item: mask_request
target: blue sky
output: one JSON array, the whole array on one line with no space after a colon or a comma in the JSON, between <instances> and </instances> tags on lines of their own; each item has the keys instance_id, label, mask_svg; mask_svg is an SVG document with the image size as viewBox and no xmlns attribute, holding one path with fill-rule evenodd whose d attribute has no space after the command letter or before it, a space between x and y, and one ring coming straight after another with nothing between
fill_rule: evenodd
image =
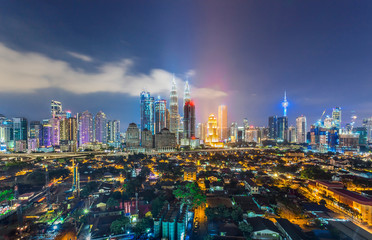
<instances>
[{"instance_id":1,"label":"blue sky","mask_svg":"<svg viewBox=\"0 0 372 240\"><path fill-rule=\"evenodd\" d=\"M241 123L243 118L248 118L249 123L256 126L267 125L267 117L271 115L282 115L280 105L285 89L290 103L288 113L291 124L299 114L308 116L308 126L321 115L325 108L330 115L332 106L340 106L343 110L343 123L347 123L354 112L359 120L372 115L371 89L372 39L372 1L238 1L140 1L128 1L1 1L0 9L0 112L8 117L25 116L31 120L38 120L49 117L49 104L51 99L63 101L64 108L77 112L88 110L94 114L102 109L110 118L121 120L124 130L130 122L139 122L139 92L144 89L168 99L172 73L176 74L180 92L182 92L185 79L189 77L192 95L195 99L198 123L205 121L210 113L217 113L217 105L224 104L228 105L229 120Z\"/></svg>"}]
</instances>

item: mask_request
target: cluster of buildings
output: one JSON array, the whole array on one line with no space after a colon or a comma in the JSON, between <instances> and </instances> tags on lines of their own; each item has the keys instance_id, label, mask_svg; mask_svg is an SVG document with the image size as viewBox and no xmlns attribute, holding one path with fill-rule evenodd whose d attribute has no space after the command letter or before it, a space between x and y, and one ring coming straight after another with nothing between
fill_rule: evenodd
<instances>
[{"instance_id":1,"label":"cluster of buildings","mask_svg":"<svg viewBox=\"0 0 372 240\"><path fill-rule=\"evenodd\" d=\"M29 124L27 119L23 117L7 118L1 115L0 118L0 137L1 151L29 152L48 152L52 151L73 152L79 149L98 149L109 146L119 147L121 142L120 129L120 121L116 120L108 120L106 114L101 111L94 115L87 111L72 116L70 111L63 111L61 102L51 100L51 118L40 121L31 121Z\"/></svg>"},{"instance_id":2,"label":"cluster of buildings","mask_svg":"<svg viewBox=\"0 0 372 240\"><path fill-rule=\"evenodd\" d=\"M127 150L136 152L161 151L172 151L176 148L181 147L199 148L201 144L205 147L222 148L227 144L246 145L267 145L267 141L273 145L279 143L300 144L308 147L308 149L323 152L333 151L342 152L348 151L355 152L368 150L372 137L372 118L364 119L361 127L354 127L356 116L353 116L350 123L341 125L342 111L340 107L334 107L331 116L325 115L325 110L317 122L308 129L306 116L302 115L296 118L295 126L290 126L287 114L288 102L285 92L282 104L283 110L283 116L270 116L266 127L249 126L247 118L243 120L243 126L238 126L238 122L230 122L229 128L227 105L218 106L218 115L210 114L206 123L196 123L195 103L191 97L189 83L185 82L182 107L179 106L178 90L174 76L173 78L169 101L160 97L155 98L147 91L140 92L140 123L130 123L125 134L120 134L120 120L108 120L106 114L101 111L94 115L87 111L72 116L70 111L63 111L61 102L51 100L51 118L40 121L32 121L28 123L27 119L22 117L10 118L0 115L0 150L20 152L31 151L73 151L89 149L94 150L104 149L108 147L119 148L126 146Z\"/></svg>"},{"instance_id":3,"label":"cluster of buildings","mask_svg":"<svg viewBox=\"0 0 372 240\"><path fill-rule=\"evenodd\" d=\"M183 117L179 112L179 103L176 83L173 77L172 87L170 93L169 107L167 107L167 101L159 97L156 99L150 95L150 92L143 91L140 95L140 109L141 121L139 125L132 123L129 124L126 134L126 148L130 151L150 151L154 149L161 151L173 151L177 145L190 146L199 146L199 141L195 136L195 103L191 98L189 85L186 81L184 92L183 107Z\"/></svg>"}]
</instances>

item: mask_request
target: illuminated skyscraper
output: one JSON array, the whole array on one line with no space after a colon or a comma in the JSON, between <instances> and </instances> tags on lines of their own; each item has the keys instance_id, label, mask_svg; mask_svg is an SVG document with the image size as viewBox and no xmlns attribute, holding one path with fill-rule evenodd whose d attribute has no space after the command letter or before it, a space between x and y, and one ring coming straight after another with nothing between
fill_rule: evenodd
<instances>
[{"instance_id":1,"label":"illuminated skyscraper","mask_svg":"<svg viewBox=\"0 0 372 240\"><path fill-rule=\"evenodd\" d=\"M148 92L143 91L140 95L141 116L141 130L147 129L150 130L153 135L155 130L154 127L154 98L150 96L150 93Z\"/></svg>"},{"instance_id":2,"label":"illuminated skyscraper","mask_svg":"<svg viewBox=\"0 0 372 240\"><path fill-rule=\"evenodd\" d=\"M58 101L52 100L51 101L51 115L53 118L57 116L57 115L62 113L62 103Z\"/></svg>"},{"instance_id":3,"label":"illuminated skyscraper","mask_svg":"<svg viewBox=\"0 0 372 240\"><path fill-rule=\"evenodd\" d=\"M278 134L277 131L278 133L278 125L277 116L270 116L268 121L269 133L269 138L272 139L276 139Z\"/></svg>"},{"instance_id":4,"label":"illuminated skyscraper","mask_svg":"<svg viewBox=\"0 0 372 240\"><path fill-rule=\"evenodd\" d=\"M279 117L277 120L278 125L277 130L277 140L281 141L288 140L288 118L284 116L285 117Z\"/></svg>"},{"instance_id":5,"label":"illuminated skyscraper","mask_svg":"<svg viewBox=\"0 0 372 240\"><path fill-rule=\"evenodd\" d=\"M16 117L18 118L13 118L13 140L16 141L22 140L27 141L28 135L28 123L26 118L20 117Z\"/></svg>"},{"instance_id":6,"label":"illuminated skyscraper","mask_svg":"<svg viewBox=\"0 0 372 240\"><path fill-rule=\"evenodd\" d=\"M283 116L286 117L287 115L287 108L289 104L286 97L286 90L284 94L284 99L282 103L283 108L284 112Z\"/></svg>"},{"instance_id":7,"label":"illuminated skyscraper","mask_svg":"<svg viewBox=\"0 0 372 240\"><path fill-rule=\"evenodd\" d=\"M187 99L185 104L184 107L184 114L183 123L184 131L183 129L184 138L188 139L196 137L195 136L195 105L193 101L189 99Z\"/></svg>"},{"instance_id":8,"label":"illuminated skyscraper","mask_svg":"<svg viewBox=\"0 0 372 240\"><path fill-rule=\"evenodd\" d=\"M368 142L372 142L372 117L368 118L363 119L363 127L365 127L367 132L367 140Z\"/></svg>"},{"instance_id":9,"label":"illuminated skyscraper","mask_svg":"<svg viewBox=\"0 0 372 240\"><path fill-rule=\"evenodd\" d=\"M95 141L101 143L106 144L107 142L107 119L105 114L101 111L100 111L96 114L95 121Z\"/></svg>"},{"instance_id":10,"label":"illuminated skyscraper","mask_svg":"<svg viewBox=\"0 0 372 240\"><path fill-rule=\"evenodd\" d=\"M332 117L334 122L334 126L337 128L340 128L341 126L341 108L339 107L335 107L334 109L333 107Z\"/></svg>"},{"instance_id":11,"label":"illuminated skyscraper","mask_svg":"<svg viewBox=\"0 0 372 240\"><path fill-rule=\"evenodd\" d=\"M170 94L170 129L169 129L171 133L175 133L177 137L178 136L179 124L180 119L178 105L178 99L177 88L174 76L173 75L172 88Z\"/></svg>"},{"instance_id":12,"label":"illuminated skyscraper","mask_svg":"<svg viewBox=\"0 0 372 240\"><path fill-rule=\"evenodd\" d=\"M220 105L218 108L218 135L220 140L223 141L227 139L228 137L228 131L227 106L225 105Z\"/></svg>"},{"instance_id":13,"label":"illuminated skyscraper","mask_svg":"<svg viewBox=\"0 0 372 240\"><path fill-rule=\"evenodd\" d=\"M30 124L30 128L29 135L30 139L35 139L36 145L36 147L38 147L42 145L42 126L40 122L41 121L31 121Z\"/></svg>"},{"instance_id":14,"label":"illuminated skyscraper","mask_svg":"<svg viewBox=\"0 0 372 240\"><path fill-rule=\"evenodd\" d=\"M60 141L60 121L59 119L54 117L49 120L49 124L51 125L51 145L54 146L58 146Z\"/></svg>"},{"instance_id":15,"label":"illuminated skyscraper","mask_svg":"<svg viewBox=\"0 0 372 240\"><path fill-rule=\"evenodd\" d=\"M48 123L44 123L42 129L42 146L47 147L51 147L52 145L52 140L51 142L52 134L52 126Z\"/></svg>"},{"instance_id":16,"label":"illuminated skyscraper","mask_svg":"<svg viewBox=\"0 0 372 240\"><path fill-rule=\"evenodd\" d=\"M166 128L167 124L167 117L166 100L162 99L161 100L160 97L155 101L154 109L155 115L155 133L158 133L162 130L160 129Z\"/></svg>"},{"instance_id":17,"label":"illuminated skyscraper","mask_svg":"<svg viewBox=\"0 0 372 240\"><path fill-rule=\"evenodd\" d=\"M301 116L296 118L296 142L300 144L306 143L307 127L307 123L306 118L305 116Z\"/></svg>"},{"instance_id":18,"label":"illuminated skyscraper","mask_svg":"<svg viewBox=\"0 0 372 240\"><path fill-rule=\"evenodd\" d=\"M232 122L234 123L231 123L230 130L230 141L233 142L237 142L238 128L238 124L236 122Z\"/></svg>"},{"instance_id":19,"label":"illuminated skyscraper","mask_svg":"<svg viewBox=\"0 0 372 240\"><path fill-rule=\"evenodd\" d=\"M187 80L186 82L185 85L184 93L184 97L183 106L185 106L186 102L191 100L190 91L189 85Z\"/></svg>"},{"instance_id":20,"label":"illuminated skyscraper","mask_svg":"<svg viewBox=\"0 0 372 240\"><path fill-rule=\"evenodd\" d=\"M119 143L120 141L120 121L118 120L109 120L107 123L107 142L112 143Z\"/></svg>"},{"instance_id":21,"label":"illuminated skyscraper","mask_svg":"<svg viewBox=\"0 0 372 240\"><path fill-rule=\"evenodd\" d=\"M214 114L211 114L208 119L207 126L207 134L205 142L208 146L209 145L213 147L223 147L223 143L219 142L218 133L218 126L216 116L215 118Z\"/></svg>"},{"instance_id":22,"label":"illuminated skyscraper","mask_svg":"<svg viewBox=\"0 0 372 240\"><path fill-rule=\"evenodd\" d=\"M79 115L79 146L81 146L88 143L93 142L94 138L93 129L93 115L87 111L86 111Z\"/></svg>"}]
</instances>

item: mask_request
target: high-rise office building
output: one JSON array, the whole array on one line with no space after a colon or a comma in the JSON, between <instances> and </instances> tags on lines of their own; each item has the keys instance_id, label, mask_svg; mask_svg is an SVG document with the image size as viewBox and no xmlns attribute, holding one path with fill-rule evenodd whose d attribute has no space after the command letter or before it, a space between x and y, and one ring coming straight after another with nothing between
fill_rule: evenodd
<instances>
[{"instance_id":1,"label":"high-rise office building","mask_svg":"<svg viewBox=\"0 0 372 240\"><path fill-rule=\"evenodd\" d=\"M150 96L149 92L142 91L140 95L140 101L141 121L141 130L147 129L151 131L154 135L155 128L154 130L154 98Z\"/></svg>"},{"instance_id":2,"label":"high-rise office building","mask_svg":"<svg viewBox=\"0 0 372 240\"><path fill-rule=\"evenodd\" d=\"M372 117L368 118L363 119L363 127L365 127L367 132L367 140L368 142L372 142Z\"/></svg>"},{"instance_id":3,"label":"high-rise office building","mask_svg":"<svg viewBox=\"0 0 372 240\"><path fill-rule=\"evenodd\" d=\"M83 145L94 141L93 126L93 115L87 111L86 111L79 115L79 146L81 146Z\"/></svg>"},{"instance_id":4,"label":"high-rise office building","mask_svg":"<svg viewBox=\"0 0 372 240\"><path fill-rule=\"evenodd\" d=\"M175 133L177 138L178 135L179 127L179 123L180 119L178 105L178 99L177 88L174 76L173 75L172 88L170 94L170 129L169 129L171 133Z\"/></svg>"},{"instance_id":5,"label":"high-rise office building","mask_svg":"<svg viewBox=\"0 0 372 240\"><path fill-rule=\"evenodd\" d=\"M42 127L42 146L47 147L52 147L52 126L48 123L44 123Z\"/></svg>"},{"instance_id":6,"label":"high-rise office building","mask_svg":"<svg viewBox=\"0 0 372 240\"><path fill-rule=\"evenodd\" d=\"M283 141L287 140L288 142L288 118L284 116L282 117L277 118L278 127L277 128L277 140Z\"/></svg>"},{"instance_id":7,"label":"high-rise office building","mask_svg":"<svg viewBox=\"0 0 372 240\"><path fill-rule=\"evenodd\" d=\"M183 133L184 138L187 139L194 138L195 136L195 105L193 101L189 99L185 102L184 109L183 128L184 128Z\"/></svg>"},{"instance_id":8,"label":"high-rise office building","mask_svg":"<svg viewBox=\"0 0 372 240\"><path fill-rule=\"evenodd\" d=\"M334 109L333 107L332 116L334 124L335 127L337 128L341 128L341 108L339 107L335 107Z\"/></svg>"},{"instance_id":9,"label":"high-rise office building","mask_svg":"<svg viewBox=\"0 0 372 240\"><path fill-rule=\"evenodd\" d=\"M49 123L51 127L51 145L54 146L58 146L60 143L60 121L59 119L54 117L49 120Z\"/></svg>"},{"instance_id":10,"label":"high-rise office building","mask_svg":"<svg viewBox=\"0 0 372 240\"><path fill-rule=\"evenodd\" d=\"M52 100L51 101L51 114L52 118L56 117L57 115L62 113L62 103L58 101Z\"/></svg>"},{"instance_id":11,"label":"high-rise office building","mask_svg":"<svg viewBox=\"0 0 372 240\"><path fill-rule=\"evenodd\" d=\"M296 143L297 141L297 136L296 127L292 126L291 125L288 129L288 142L291 143Z\"/></svg>"},{"instance_id":12,"label":"high-rise office building","mask_svg":"<svg viewBox=\"0 0 372 240\"><path fill-rule=\"evenodd\" d=\"M95 121L95 141L101 143L106 144L107 142L107 121L106 114L101 111L100 111L96 114Z\"/></svg>"},{"instance_id":13,"label":"high-rise office building","mask_svg":"<svg viewBox=\"0 0 372 240\"><path fill-rule=\"evenodd\" d=\"M278 123L277 119L278 120L277 116L270 116L268 121L269 133L269 138L272 139L276 139L278 134L277 131L278 133L277 127L278 129Z\"/></svg>"},{"instance_id":14,"label":"high-rise office building","mask_svg":"<svg viewBox=\"0 0 372 240\"><path fill-rule=\"evenodd\" d=\"M199 123L197 124L196 133L196 137L203 141L205 141L206 131L206 124L204 123Z\"/></svg>"},{"instance_id":15,"label":"high-rise office building","mask_svg":"<svg viewBox=\"0 0 372 240\"><path fill-rule=\"evenodd\" d=\"M230 141L234 143L235 142L237 142L238 128L238 124L236 122L232 122L234 123L231 123L230 130Z\"/></svg>"},{"instance_id":16,"label":"high-rise office building","mask_svg":"<svg viewBox=\"0 0 372 240\"><path fill-rule=\"evenodd\" d=\"M225 105L220 105L218 108L218 132L219 138L222 142L223 141L228 139L228 125L227 110L227 106Z\"/></svg>"},{"instance_id":17,"label":"high-rise office building","mask_svg":"<svg viewBox=\"0 0 372 240\"><path fill-rule=\"evenodd\" d=\"M219 146L218 129L218 125L216 117L215 118L214 114L211 114L208 119L207 126L207 134L205 142L206 144L214 147ZM222 145L223 147L223 144Z\"/></svg>"},{"instance_id":18,"label":"high-rise office building","mask_svg":"<svg viewBox=\"0 0 372 240\"><path fill-rule=\"evenodd\" d=\"M32 139L40 139L42 131L42 126L40 122L41 121L32 121L30 122L30 126L29 137Z\"/></svg>"},{"instance_id":19,"label":"high-rise office building","mask_svg":"<svg viewBox=\"0 0 372 240\"><path fill-rule=\"evenodd\" d=\"M28 137L28 123L26 118L20 117L16 117L18 118L13 118L13 140L16 141L22 140L27 141Z\"/></svg>"},{"instance_id":20,"label":"high-rise office building","mask_svg":"<svg viewBox=\"0 0 372 240\"><path fill-rule=\"evenodd\" d=\"M305 116L301 116L296 118L296 142L300 144L306 143L307 127L307 123L306 118Z\"/></svg>"},{"instance_id":21,"label":"high-rise office building","mask_svg":"<svg viewBox=\"0 0 372 240\"><path fill-rule=\"evenodd\" d=\"M155 101L154 107L155 117L155 133L162 131L160 130L167 127L167 113L166 104L166 100L162 99L161 100L160 97Z\"/></svg>"},{"instance_id":22,"label":"high-rise office building","mask_svg":"<svg viewBox=\"0 0 372 240\"><path fill-rule=\"evenodd\" d=\"M186 81L185 86L184 93L184 97L183 106L185 106L186 102L191 100L190 89L188 82L189 81Z\"/></svg>"},{"instance_id":23,"label":"high-rise office building","mask_svg":"<svg viewBox=\"0 0 372 240\"><path fill-rule=\"evenodd\" d=\"M8 119L3 116L0 119L0 143L4 144L9 145L10 143L13 139L13 123L11 119Z\"/></svg>"},{"instance_id":24,"label":"high-rise office building","mask_svg":"<svg viewBox=\"0 0 372 240\"><path fill-rule=\"evenodd\" d=\"M127 129L126 134L126 145L127 149L129 149L138 148L140 145L140 132L136 124L134 123L130 123Z\"/></svg>"}]
</instances>

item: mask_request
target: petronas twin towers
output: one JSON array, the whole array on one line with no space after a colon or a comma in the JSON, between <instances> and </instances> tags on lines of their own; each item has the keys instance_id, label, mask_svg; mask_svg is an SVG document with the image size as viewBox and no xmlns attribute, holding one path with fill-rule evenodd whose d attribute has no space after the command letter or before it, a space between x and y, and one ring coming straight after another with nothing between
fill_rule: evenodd
<instances>
[{"instance_id":1,"label":"petronas twin towers","mask_svg":"<svg viewBox=\"0 0 372 240\"><path fill-rule=\"evenodd\" d=\"M155 101L154 97L151 97L149 92L144 91L140 93L141 113L141 129L143 132L146 128L153 134L159 133L162 128L169 128L170 132L175 133L178 141L180 138L180 134L183 133L182 137L190 138L195 137L195 106L190 96L190 88L187 80L185 86L183 104L183 111L184 117L182 118L179 112L178 95L176 81L175 77L173 76L169 105L169 112L166 106L166 100L158 98Z\"/></svg>"},{"instance_id":2,"label":"petronas twin towers","mask_svg":"<svg viewBox=\"0 0 372 240\"><path fill-rule=\"evenodd\" d=\"M170 93L170 105L169 103L170 109L170 132L175 133L176 133L178 139L178 133L183 130L183 127L181 123L181 118L179 113L178 98L177 87L175 79L175 77L173 76L171 92ZM187 80L185 84L183 107L186 103L191 101L190 90L190 89L189 85ZM187 132L186 135L188 135Z\"/></svg>"}]
</instances>

